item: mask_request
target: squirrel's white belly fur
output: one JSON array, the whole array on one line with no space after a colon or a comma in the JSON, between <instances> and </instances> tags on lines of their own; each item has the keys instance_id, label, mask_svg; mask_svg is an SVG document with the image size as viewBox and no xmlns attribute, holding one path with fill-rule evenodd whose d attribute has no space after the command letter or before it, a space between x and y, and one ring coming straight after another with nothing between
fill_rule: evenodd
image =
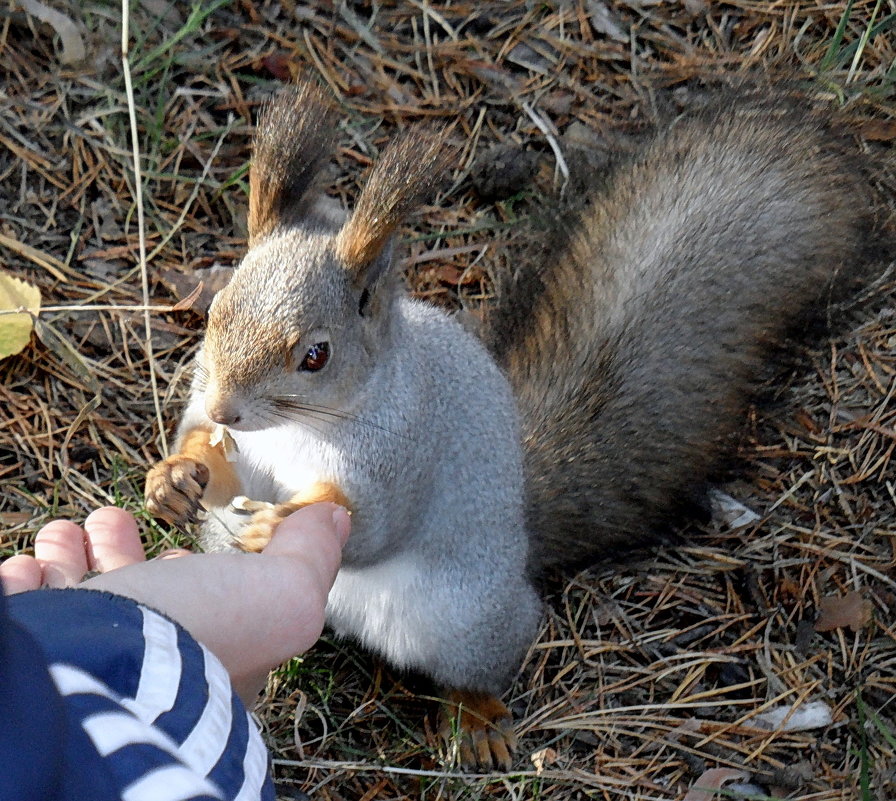
<instances>
[{"instance_id":1,"label":"squirrel's white belly fur","mask_svg":"<svg viewBox=\"0 0 896 801\"><path fill-rule=\"evenodd\" d=\"M400 553L390 559L360 568L343 567L329 596L327 608L328 624L337 635L357 637L365 645L379 651L400 669L433 661L432 644L423 635L431 625L433 612L420 602L425 595L425 581L417 558L407 553ZM313 435L301 436L293 426L287 433L278 427L256 432L232 432L239 451L237 469L245 494L251 499L281 502L319 481L345 474L344 460L337 449ZM249 520L245 514L233 523L239 528ZM225 515L236 515L234 511L222 510Z\"/></svg>"},{"instance_id":2,"label":"squirrel's white belly fur","mask_svg":"<svg viewBox=\"0 0 896 801\"><path fill-rule=\"evenodd\" d=\"M402 554L385 562L360 569L343 568L338 575L327 604L327 620L334 632L341 636L359 636L365 646L380 652L400 669L427 664L432 661L435 644L426 634L432 624L432 612L420 601L425 582L418 560Z\"/></svg>"},{"instance_id":3,"label":"squirrel's white belly fur","mask_svg":"<svg viewBox=\"0 0 896 801\"><path fill-rule=\"evenodd\" d=\"M431 615L419 603L423 581L418 561L405 553L388 560L358 569L342 568L329 597L327 609L328 623L337 635L359 637L366 646L373 646L401 669L427 660L427 643L420 635L431 623ZM339 453L317 438L298 436L294 426L287 433L279 428L254 432L232 432L238 451L236 466L245 495L254 500L281 502L314 483L343 472ZM222 546L227 547L232 542L231 535L248 522L249 517L234 509L210 509L210 517L221 523ZM214 548L219 544L208 542L209 547Z\"/></svg>"},{"instance_id":4,"label":"squirrel's white belly fur","mask_svg":"<svg viewBox=\"0 0 896 801\"><path fill-rule=\"evenodd\" d=\"M500 545L501 529L522 531L522 521L498 506L480 507L482 528L494 532L496 556L458 581L457 573L444 558L436 559L426 550L457 533L457 523L450 511L436 499L432 505L421 499L418 516L403 523L423 537L416 538L400 530L403 521L368 515L363 523L365 542L404 543L391 556L356 565L344 564L329 595L326 621L336 635L352 638L383 656L399 669L418 669L450 686L462 686L471 679L467 659L454 645L480 628L486 641L495 630L495 619L512 621L491 650L495 659L479 659L477 685L499 687L508 680L501 658L507 648L522 649L540 614L540 601L529 583L521 580L509 586L503 581L508 573L521 577L525 574L526 552L524 545L509 549ZM236 466L245 494L254 500L283 501L309 484L339 474L345 455L313 436L297 436L294 427L289 438L277 429L233 433L238 450ZM249 515L230 508L211 508L202 535L207 550L232 548L233 536L250 520ZM457 558L466 561L459 544Z\"/></svg>"}]
</instances>

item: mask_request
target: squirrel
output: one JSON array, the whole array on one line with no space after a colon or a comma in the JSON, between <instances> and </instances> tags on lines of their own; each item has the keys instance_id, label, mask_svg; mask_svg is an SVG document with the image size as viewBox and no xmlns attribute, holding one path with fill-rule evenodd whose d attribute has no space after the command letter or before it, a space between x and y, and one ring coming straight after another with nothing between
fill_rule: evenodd
<instances>
[{"instance_id":1,"label":"squirrel","mask_svg":"<svg viewBox=\"0 0 896 801\"><path fill-rule=\"evenodd\" d=\"M317 182L334 145L335 113L320 87L310 81L279 93L260 116L250 169L249 249L230 282L213 300L174 454L149 470L145 505L156 517L183 524L207 509L201 537L206 549L262 549L283 517L307 503L332 499L353 511L353 530L327 607L328 623L337 635L352 637L396 666L425 674L445 691L446 704L458 710L460 756L464 765L509 769L516 742L509 711L499 699L518 670L541 622L540 577L551 571L575 568L648 542L683 507L695 500L728 450L771 352L793 325L860 274L875 223L857 163L818 119L781 98L733 103L722 100L659 131L564 228L563 243L509 278L481 335L474 334L448 313L413 299L400 286L394 253L395 230L432 190L447 161L445 138L413 131L393 140L373 168L350 216L327 204Z\"/></svg>"}]
</instances>

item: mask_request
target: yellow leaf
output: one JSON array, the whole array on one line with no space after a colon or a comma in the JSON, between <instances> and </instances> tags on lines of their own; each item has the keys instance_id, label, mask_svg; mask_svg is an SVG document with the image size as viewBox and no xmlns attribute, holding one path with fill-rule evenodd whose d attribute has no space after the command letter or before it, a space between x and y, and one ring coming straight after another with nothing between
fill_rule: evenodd
<instances>
[{"instance_id":1,"label":"yellow leaf","mask_svg":"<svg viewBox=\"0 0 896 801\"><path fill-rule=\"evenodd\" d=\"M32 315L27 312L8 313L20 309L26 309L35 314L39 311L41 302L40 292L38 288L6 273L0 272L0 359L20 352L29 343L33 325Z\"/></svg>"}]
</instances>

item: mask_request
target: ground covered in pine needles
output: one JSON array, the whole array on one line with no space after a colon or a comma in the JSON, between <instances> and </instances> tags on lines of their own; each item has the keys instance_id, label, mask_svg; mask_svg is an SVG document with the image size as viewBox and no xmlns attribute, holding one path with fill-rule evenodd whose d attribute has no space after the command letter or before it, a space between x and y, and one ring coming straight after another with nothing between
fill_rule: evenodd
<instances>
[{"instance_id":1,"label":"ground covered in pine needles","mask_svg":"<svg viewBox=\"0 0 896 801\"><path fill-rule=\"evenodd\" d=\"M415 122L452 123L458 154L447 189L405 229L408 287L434 303L477 310L491 296L493 271L523 251L541 207L576 187L565 176L582 159L599 172L603 159L628 149L654 120L701 103L706 81L788 79L837 114L875 169L882 217L892 216L896 4L891 1L673 2L355 2L134 2L130 11L129 94L121 54L121 10L112 4L53 2L55 17L37 2L5 5L0 16L0 268L40 287L44 304L31 345L0 363L0 547L5 555L28 548L35 529L56 515L82 519L89 509L114 501L143 516L151 552L189 538L150 522L142 512L142 476L171 438L207 301L245 249L247 147L258 105L281 81L309 72L324 82L342 105L341 144L326 189L349 207L366 170L393 132ZM356 799L403 798L708 799L721 783L724 795L812 799L882 799L896 797L896 486L890 460L896 444L896 325L893 284L885 279L834 334L814 340L772 385L744 427L736 479L721 487L713 522L687 529L682 542L553 588L541 633L508 697L522 734L516 774L470 777L454 766L434 735L429 689L347 645L326 641L273 676L257 713L273 752L280 791L285 798ZM135 179L130 113L135 117L140 173Z\"/></svg>"}]
</instances>

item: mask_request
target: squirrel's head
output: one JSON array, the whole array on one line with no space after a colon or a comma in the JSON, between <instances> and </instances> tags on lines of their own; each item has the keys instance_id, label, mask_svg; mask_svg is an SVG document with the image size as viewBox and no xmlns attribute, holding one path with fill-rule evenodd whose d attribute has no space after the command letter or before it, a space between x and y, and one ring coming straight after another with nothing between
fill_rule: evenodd
<instances>
[{"instance_id":1,"label":"squirrel's head","mask_svg":"<svg viewBox=\"0 0 896 801\"><path fill-rule=\"evenodd\" d=\"M263 428L303 417L311 424L351 413L374 369L389 369L390 313L397 292L391 239L397 227L432 188L446 161L443 138L411 133L391 143L372 171L350 217L328 208L315 190L316 179L330 153L335 123L333 112L316 86L309 83L280 94L265 110L259 122L250 172L249 250L227 287L219 292L209 310L207 333L201 360L206 412L211 420L242 431Z\"/></svg>"}]
</instances>

